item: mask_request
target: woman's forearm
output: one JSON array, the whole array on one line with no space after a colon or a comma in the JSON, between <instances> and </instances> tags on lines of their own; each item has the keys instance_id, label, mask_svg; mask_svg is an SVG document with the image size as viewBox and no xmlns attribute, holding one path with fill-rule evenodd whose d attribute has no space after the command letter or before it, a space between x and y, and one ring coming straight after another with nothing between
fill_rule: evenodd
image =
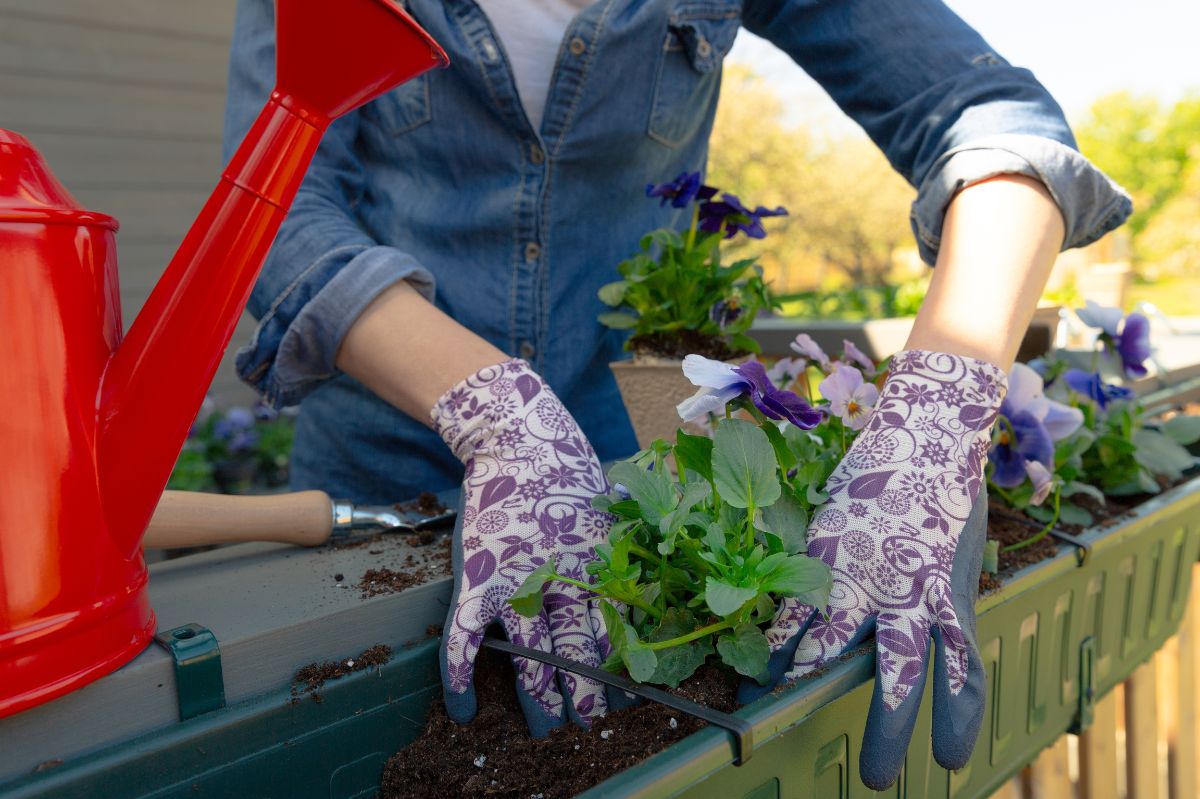
<instances>
[{"instance_id":1,"label":"woman's forearm","mask_svg":"<svg viewBox=\"0 0 1200 799\"><path fill-rule=\"evenodd\" d=\"M430 424L429 412L444 393L463 379L485 367L505 360L508 356L446 315L406 282L401 281L384 291L364 310L343 339L336 358L337 367L361 382L383 399L419 421Z\"/></svg>"},{"instance_id":2,"label":"woman's forearm","mask_svg":"<svg viewBox=\"0 0 1200 799\"><path fill-rule=\"evenodd\" d=\"M937 263L927 295L918 314L906 347L970 356L996 365L1009 371L1063 241L1064 223L1058 207L1041 181L1018 175L1001 175L965 188L954 197L946 212Z\"/></svg>"}]
</instances>

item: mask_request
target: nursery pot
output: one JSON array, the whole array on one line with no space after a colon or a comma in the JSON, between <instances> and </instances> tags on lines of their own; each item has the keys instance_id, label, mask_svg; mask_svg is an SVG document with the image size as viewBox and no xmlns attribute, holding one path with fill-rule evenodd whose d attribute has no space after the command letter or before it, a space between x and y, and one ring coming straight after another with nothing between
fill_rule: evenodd
<instances>
[{"instance_id":1,"label":"nursery pot","mask_svg":"<svg viewBox=\"0 0 1200 799\"><path fill-rule=\"evenodd\" d=\"M694 423L683 423L678 414L676 406L698 390L682 373L682 361L678 359L638 356L633 359L614 362L610 364L626 409L635 432L639 448L646 449L657 439L674 441L677 429L682 428L688 433L701 435L706 433L702 427Z\"/></svg>"}]
</instances>

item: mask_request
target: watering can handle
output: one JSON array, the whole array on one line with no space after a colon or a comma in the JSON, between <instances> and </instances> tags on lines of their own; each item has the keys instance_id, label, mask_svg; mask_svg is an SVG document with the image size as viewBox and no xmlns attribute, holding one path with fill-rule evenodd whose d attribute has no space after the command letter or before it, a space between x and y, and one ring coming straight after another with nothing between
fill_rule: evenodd
<instances>
[{"instance_id":1,"label":"watering can handle","mask_svg":"<svg viewBox=\"0 0 1200 799\"><path fill-rule=\"evenodd\" d=\"M333 525L332 502L326 493L316 490L263 496L236 496L169 490L164 492L147 529L142 545L151 548L171 548L257 541L271 541L306 546L316 546L328 540Z\"/></svg>"}]
</instances>

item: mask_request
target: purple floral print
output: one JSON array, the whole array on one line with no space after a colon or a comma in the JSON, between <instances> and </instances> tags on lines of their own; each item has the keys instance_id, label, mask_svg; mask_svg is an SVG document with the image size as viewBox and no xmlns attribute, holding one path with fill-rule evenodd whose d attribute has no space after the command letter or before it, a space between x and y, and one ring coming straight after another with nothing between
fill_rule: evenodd
<instances>
[{"instance_id":1,"label":"purple floral print","mask_svg":"<svg viewBox=\"0 0 1200 799\"><path fill-rule=\"evenodd\" d=\"M827 481L828 503L816 514L808 532L808 552L831 565L834 581L827 610L814 618L815 608L784 599L767 637L777 650L813 619L797 647L787 679L795 679L840 654L858 631L874 619L884 706L895 711L922 675L933 629L939 630L946 648L949 689L954 696L962 690L967 674L967 644L951 600L951 566L960 535L984 482L984 468L990 432L1006 390L1006 375L993 365L953 355L906 350L893 358L890 372L867 426Z\"/></svg>"},{"instance_id":2,"label":"purple floral print","mask_svg":"<svg viewBox=\"0 0 1200 799\"><path fill-rule=\"evenodd\" d=\"M607 483L594 451L565 407L526 362L514 360L481 370L446 393L431 412L434 428L466 467L461 537L463 563L456 587L456 607L444 641L450 691L464 693L473 679L473 664L487 626L499 620L512 642L599 667L605 645L602 619L582 588L558 584L547 594L543 613L531 620L518 615L507 601L531 571L553 557L561 574L588 582L585 566L594 558L594 545L605 540L613 519L591 508L591 497L608 491ZM587 722L608 709L602 685L577 675L557 675L553 667L515 657L519 685L552 719L561 716L564 701L557 684L564 685L580 718Z\"/></svg>"}]
</instances>

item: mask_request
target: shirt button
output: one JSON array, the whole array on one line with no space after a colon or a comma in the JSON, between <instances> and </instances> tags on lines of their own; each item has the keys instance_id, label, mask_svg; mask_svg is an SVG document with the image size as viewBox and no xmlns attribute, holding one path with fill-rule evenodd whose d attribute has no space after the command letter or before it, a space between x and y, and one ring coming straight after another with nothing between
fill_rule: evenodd
<instances>
[{"instance_id":1,"label":"shirt button","mask_svg":"<svg viewBox=\"0 0 1200 799\"><path fill-rule=\"evenodd\" d=\"M497 61L499 54L497 47L491 39L486 38L481 40L481 46L484 52L485 59L489 61Z\"/></svg>"},{"instance_id":2,"label":"shirt button","mask_svg":"<svg viewBox=\"0 0 1200 799\"><path fill-rule=\"evenodd\" d=\"M529 360L536 354L536 349L532 343L528 341L522 341L519 346L519 354L522 359Z\"/></svg>"},{"instance_id":3,"label":"shirt button","mask_svg":"<svg viewBox=\"0 0 1200 799\"><path fill-rule=\"evenodd\" d=\"M544 150L536 143L532 143L530 149L530 155L533 164L538 165L542 164L545 160L545 155Z\"/></svg>"},{"instance_id":4,"label":"shirt button","mask_svg":"<svg viewBox=\"0 0 1200 799\"><path fill-rule=\"evenodd\" d=\"M540 246L535 242L530 242L526 245L525 252L525 258L527 262L534 262L540 257Z\"/></svg>"},{"instance_id":5,"label":"shirt button","mask_svg":"<svg viewBox=\"0 0 1200 799\"><path fill-rule=\"evenodd\" d=\"M712 49L710 44L707 39L700 37L697 46L697 53L700 57L705 58L711 54Z\"/></svg>"},{"instance_id":6,"label":"shirt button","mask_svg":"<svg viewBox=\"0 0 1200 799\"><path fill-rule=\"evenodd\" d=\"M572 55L579 56L585 52L586 48L586 44L583 39L577 36L572 39L569 45L569 49Z\"/></svg>"}]
</instances>

